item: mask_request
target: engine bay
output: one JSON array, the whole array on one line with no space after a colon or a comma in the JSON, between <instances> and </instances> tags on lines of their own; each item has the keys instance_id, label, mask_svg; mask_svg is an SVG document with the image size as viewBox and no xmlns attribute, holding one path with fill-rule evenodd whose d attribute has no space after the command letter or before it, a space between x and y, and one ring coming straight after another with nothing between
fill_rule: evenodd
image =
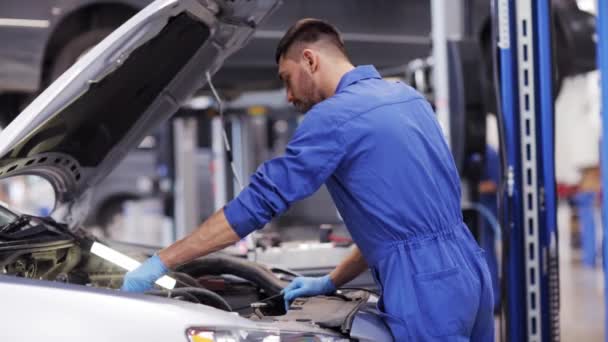
<instances>
[{"instance_id":1,"label":"engine bay","mask_svg":"<svg viewBox=\"0 0 608 342\"><path fill-rule=\"evenodd\" d=\"M168 274L178 282L173 290L157 288L145 294L164 297L210 306L254 320L273 321L294 321L307 323L348 334L354 316L361 306L367 303L370 296L370 292L353 290L338 291L335 295L309 298L300 298L293 302L290 310L286 312L281 291L297 275L287 270L270 269L262 265L242 258L218 253L188 262ZM49 219L28 217L19 228L0 228L0 268L4 275L119 290L126 270L92 253L91 248L92 244L99 241L82 230L73 232ZM155 251L143 252L125 245L119 250L138 260L144 260Z\"/></svg>"}]
</instances>

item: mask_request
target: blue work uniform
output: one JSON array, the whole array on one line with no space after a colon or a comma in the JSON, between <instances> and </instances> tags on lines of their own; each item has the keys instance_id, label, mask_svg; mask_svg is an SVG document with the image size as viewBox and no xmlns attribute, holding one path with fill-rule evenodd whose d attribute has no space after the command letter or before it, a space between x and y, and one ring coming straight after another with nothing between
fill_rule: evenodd
<instances>
[{"instance_id":1,"label":"blue work uniform","mask_svg":"<svg viewBox=\"0 0 608 342\"><path fill-rule=\"evenodd\" d=\"M334 95L310 108L282 156L265 162L251 178L250 183L224 210L227 220L238 235L244 237L287 210L291 203L311 195L325 183L349 231L371 269L383 293L378 306L397 341L490 341L494 339L491 279L483 253L463 221L460 206L460 181L452 156L430 105L418 92L403 83L384 81L373 66L361 66L343 75Z\"/></svg>"},{"instance_id":2,"label":"blue work uniform","mask_svg":"<svg viewBox=\"0 0 608 342\"><path fill-rule=\"evenodd\" d=\"M573 196L573 201L576 207L579 221L580 232L582 243L582 247L583 265L592 268L596 267L596 239L595 210L595 203L596 193L589 191L579 192Z\"/></svg>"}]
</instances>

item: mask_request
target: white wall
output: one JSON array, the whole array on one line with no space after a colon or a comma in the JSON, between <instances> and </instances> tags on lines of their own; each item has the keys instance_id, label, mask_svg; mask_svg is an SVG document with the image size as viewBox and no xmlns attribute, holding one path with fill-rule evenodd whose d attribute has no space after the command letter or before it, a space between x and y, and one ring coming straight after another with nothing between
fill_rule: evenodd
<instances>
[{"instance_id":1,"label":"white wall","mask_svg":"<svg viewBox=\"0 0 608 342\"><path fill-rule=\"evenodd\" d=\"M555 117L556 129L555 133L556 167L556 178L559 183L577 184L581 177L582 168L599 165L599 147L601 128L601 123L599 109L599 72L592 72L587 74L570 77L565 80L560 94L557 99L555 107Z\"/></svg>"}]
</instances>

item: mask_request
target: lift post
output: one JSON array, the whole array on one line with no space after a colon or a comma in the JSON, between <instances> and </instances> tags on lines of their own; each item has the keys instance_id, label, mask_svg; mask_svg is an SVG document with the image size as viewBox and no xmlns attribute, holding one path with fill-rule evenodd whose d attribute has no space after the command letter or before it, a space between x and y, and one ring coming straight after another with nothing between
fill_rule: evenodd
<instances>
[{"instance_id":1,"label":"lift post","mask_svg":"<svg viewBox=\"0 0 608 342\"><path fill-rule=\"evenodd\" d=\"M503 306L506 320L506 338L510 341L559 341L559 290L554 162L554 147L551 39L551 16L549 0L499 0L498 5L498 46L500 50L501 101L504 139L507 164L504 171L503 185L506 190L503 198L504 228L506 280L506 302Z\"/></svg>"},{"instance_id":2,"label":"lift post","mask_svg":"<svg viewBox=\"0 0 608 342\"><path fill-rule=\"evenodd\" d=\"M608 190L608 151L608 61L608 2L604 0L598 0L597 4L598 8L597 24L598 38L598 65L600 70L601 80L601 98L602 128L601 151L601 165L602 195L603 243L604 290L605 312L608 312L608 250ZM608 331L608 316L605 315L605 331ZM608 341L608 334L605 334L605 341Z\"/></svg>"},{"instance_id":3,"label":"lift post","mask_svg":"<svg viewBox=\"0 0 608 342\"><path fill-rule=\"evenodd\" d=\"M450 87L448 53L448 44L450 40L458 40L462 39L464 27L463 20L463 13L464 4L462 0L431 0L431 7L432 31L433 47L434 83L436 112L439 122L442 127L448 145L451 146L450 104Z\"/></svg>"}]
</instances>

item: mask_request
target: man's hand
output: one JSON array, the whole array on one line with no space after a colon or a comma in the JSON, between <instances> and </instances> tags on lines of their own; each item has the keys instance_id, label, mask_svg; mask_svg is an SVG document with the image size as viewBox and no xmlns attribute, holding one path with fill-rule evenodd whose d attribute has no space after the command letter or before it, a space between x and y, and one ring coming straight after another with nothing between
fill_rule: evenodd
<instances>
[{"instance_id":1,"label":"man's hand","mask_svg":"<svg viewBox=\"0 0 608 342\"><path fill-rule=\"evenodd\" d=\"M336 287L328 274L327 276L317 278L313 277L296 277L283 291L286 311L288 311L290 303L295 299L299 297L306 297L330 294L336 291Z\"/></svg>"},{"instance_id":2,"label":"man's hand","mask_svg":"<svg viewBox=\"0 0 608 342\"><path fill-rule=\"evenodd\" d=\"M167 273L168 269L161 260L158 255L155 255L147 260L137 268L129 272L125 276L121 290L128 292L142 293L151 289L154 285L155 281Z\"/></svg>"},{"instance_id":3,"label":"man's hand","mask_svg":"<svg viewBox=\"0 0 608 342\"><path fill-rule=\"evenodd\" d=\"M288 311L290 302L299 297L306 297L318 295L326 295L335 292L337 287L342 286L352 280L368 268L366 263L358 248L354 248L350 255L337 266L330 274L320 278L308 277L299 277L294 279L283 291L286 311Z\"/></svg>"},{"instance_id":4,"label":"man's hand","mask_svg":"<svg viewBox=\"0 0 608 342\"><path fill-rule=\"evenodd\" d=\"M198 257L203 256L223 248L236 242L240 239L239 237L231 227L224 215L223 210L219 210L208 219L202 223L200 227L189 235L166 248L160 251L154 256L146 261L136 269L127 273L124 280L121 290L131 292L144 292L152 288L156 280L166 274L168 270Z\"/></svg>"}]
</instances>

